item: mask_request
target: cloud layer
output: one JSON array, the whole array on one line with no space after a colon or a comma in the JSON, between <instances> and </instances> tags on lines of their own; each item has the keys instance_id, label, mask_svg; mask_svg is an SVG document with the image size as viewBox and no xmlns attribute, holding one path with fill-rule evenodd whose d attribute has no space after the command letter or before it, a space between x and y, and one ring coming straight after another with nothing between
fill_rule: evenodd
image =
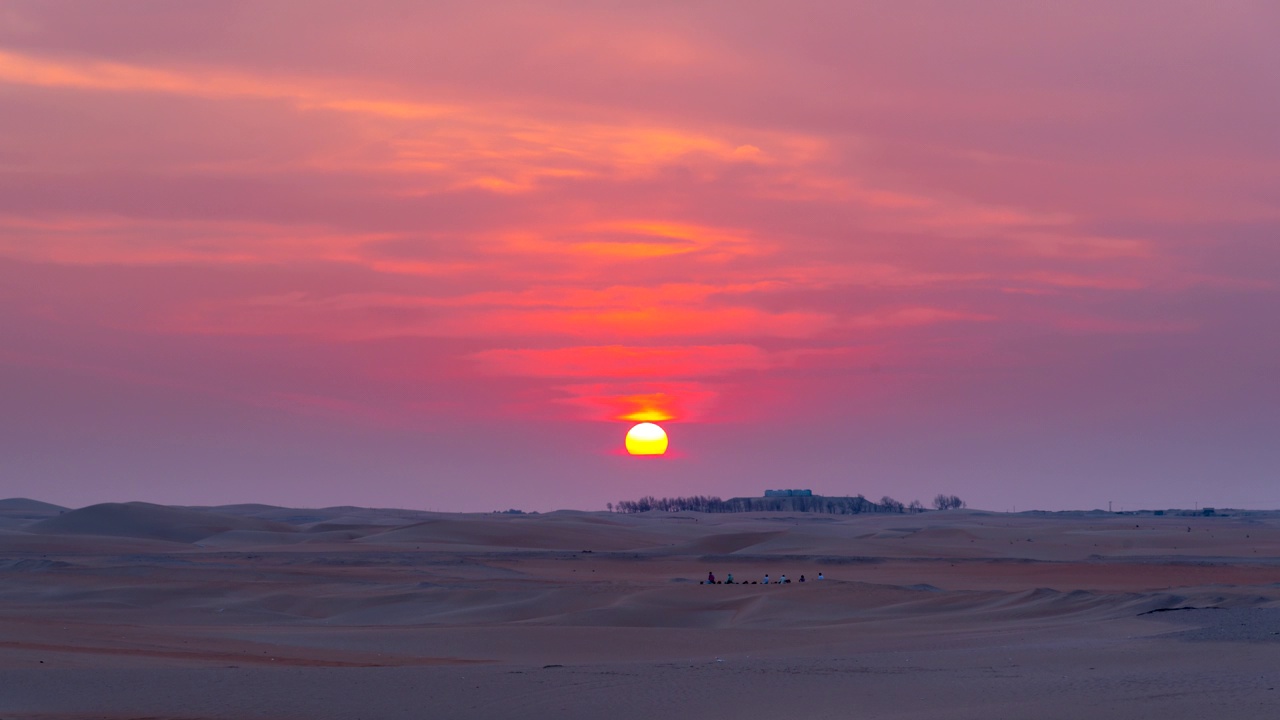
<instances>
[{"instance_id":1,"label":"cloud layer","mask_svg":"<svg viewBox=\"0 0 1280 720\"><path fill-rule=\"evenodd\" d=\"M111 499L390 504L460 509L591 507L637 493L753 494L776 484L908 499L946 490L986 506L1094 507L1105 503L1276 505L1279 331L1280 55L1268 36L1280 13L1266 2L1198 6L1136 1L1084 9L1015 3L606 4L528 3L117 3L12 2L0 10L0 374L7 389L1 469L15 493L72 503ZM615 455L629 420L666 420L675 456L656 474Z\"/></svg>"}]
</instances>

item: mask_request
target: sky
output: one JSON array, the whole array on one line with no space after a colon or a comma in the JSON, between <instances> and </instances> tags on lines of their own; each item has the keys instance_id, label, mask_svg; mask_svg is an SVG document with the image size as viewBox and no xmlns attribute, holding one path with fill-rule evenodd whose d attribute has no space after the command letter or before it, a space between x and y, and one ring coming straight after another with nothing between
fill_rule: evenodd
<instances>
[{"instance_id":1,"label":"sky","mask_svg":"<svg viewBox=\"0 0 1280 720\"><path fill-rule=\"evenodd\" d=\"M1280 4L1260 2L850 2L556 2L98 2L0 2L0 492L72 506L131 500L184 504L358 505L459 511L589 509L644 495L758 496L768 487L928 502L942 492L989 510L1280 506L1280 23ZM671 436L666 457L626 456L623 435L638 420L657 420Z\"/></svg>"}]
</instances>

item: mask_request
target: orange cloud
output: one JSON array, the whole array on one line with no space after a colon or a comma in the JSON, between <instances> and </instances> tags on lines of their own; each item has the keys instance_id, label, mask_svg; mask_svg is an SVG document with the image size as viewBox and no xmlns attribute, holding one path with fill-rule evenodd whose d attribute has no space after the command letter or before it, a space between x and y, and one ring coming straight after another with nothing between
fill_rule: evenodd
<instances>
[{"instance_id":1,"label":"orange cloud","mask_svg":"<svg viewBox=\"0 0 1280 720\"><path fill-rule=\"evenodd\" d=\"M449 335L482 334L492 336L556 335L576 337L619 337L642 338L685 337L777 337L800 338L810 337L837 324L832 316L815 312L770 312L747 307L708 308L655 306L629 309L620 308L586 312L500 310L470 317L457 315L433 323L434 333Z\"/></svg>"},{"instance_id":2,"label":"orange cloud","mask_svg":"<svg viewBox=\"0 0 1280 720\"><path fill-rule=\"evenodd\" d=\"M503 308L443 314L423 312L388 312L395 304L347 307L311 300L301 292L283 295L228 302L208 302L170 312L160 327L181 332L260 335L283 334L313 335L348 340L420 336L453 337L513 337L548 336L593 338L758 337L804 338L837 325L834 317L812 312L773 313L746 307L707 308L661 307L591 311L530 310Z\"/></svg>"},{"instance_id":3,"label":"orange cloud","mask_svg":"<svg viewBox=\"0 0 1280 720\"><path fill-rule=\"evenodd\" d=\"M64 59L54 60L0 50L0 82L43 87L66 88L105 92L147 92L217 98L252 97L294 100L302 108L321 108L402 118L439 117L457 111L449 106L382 99L365 99L346 97L318 83L298 78L273 80L254 75L207 69L163 70L123 63Z\"/></svg>"},{"instance_id":4,"label":"orange cloud","mask_svg":"<svg viewBox=\"0 0 1280 720\"><path fill-rule=\"evenodd\" d=\"M769 355L757 346L739 345L708 345L641 347L615 345L556 348L552 349L498 349L483 351L472 356L491 372L535 377L587 377L592 378L693 377L711 375L742 369L764 369L772 364Z\"/></svg>"},{"instance_id":5,"label":"orange cloud","mask_svg":"<svg viewBox=\"0 0 1280 720\"><path fill-rule=\"evenodd\" d=\"M548 229L541 232L508 233L502 240L504 252L582 256L616 260L639 259L695 254L704 259L725 260L744 255L757 255L766 252L766 247L743 232L704 225L656 221L619 220L589 223L562 229Z\"/></svg>"},{"instance_id":6,"label":"orange cloud","mask_svg":"<svg viewBox=\"0 0 1280 720\"><path fill-rule=\"evenodd\" d=\"M557 390L567 396L556 401L577 409L586 419L660 422L670 420L695 421L703 418L718 398L718 391L702 383L666 382L638 384L603 383L556 386Z\"/></svg>"},{"instance_id":7,"label":"orange cloud","mask_svg":"<svg viewBox=\"0 0 1280 720\"><path fill-rule=\"evenodd\" d=\"M249 98L279 101L298 111L331 111L382 122L358 125L364 144L390 152L354 160L352 169L414 175L422 193L472 187L504 193L531 191L542 178L629 177L647 173L681 159L694 158L724 164L774 162L769 152L759 146L768 142L783 154L798 144L790 134L752 132L757 144L749 145L713 130L635 124L632 118L619 117L614 123L593 119L551 122L533 112L517 112L484 104L423 102L412 98L413 91L382 97L363 94L363 88L345 79L264 75L193 66L158 69L143 65L72 58L52 58L0 50L0 83L100 93L148 93L189 96L224 101ZM340 154L329 152L314 159L315 165L332 170L341 167Z\"/></svg>"}]
</instances>

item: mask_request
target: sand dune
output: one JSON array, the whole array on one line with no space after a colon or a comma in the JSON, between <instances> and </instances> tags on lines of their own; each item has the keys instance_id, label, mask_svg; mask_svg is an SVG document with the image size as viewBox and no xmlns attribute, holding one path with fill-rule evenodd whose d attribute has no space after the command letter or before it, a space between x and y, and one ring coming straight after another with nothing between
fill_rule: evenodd
<instances>
[{"instance_id":1,"label":"sand dune","mask_svg":"<svg viewBox=\"0 0 1280 720\"><path fill-rule=\"evenodd\" d=\"M1280 662L1280 514L1200 517L955 512L884 516L550 513L542 515L460 515L352 508L299 509L254 505L178 509L142 503L106 504L71 510L7 500L0 510L38 514L0 531L0 717L419 717L424 696L446 717L649 717L661 707L617 697L677 697L692 714L755 718L805 708L804 717L848 717L852 707L886 718L1135 717L1157 707L1162 718L1251 717L1275 698L1266 686L1231 681ZM1079 685L1050 708L1040 702L1066 683ZM739 584L700 585L710 570ZM792 578L788 585L759 584L765 573Z\"/></svg>"},{"instance_id":2,"label":"sand dune","mask_svg":"<svg viewBox=\"0 0 1280 720\"><path fill-rule=\"evenodd\" d=\"M170 507L139 502L101 504L67 512L33 524L26 528L29 532L45 534L113 536L190 543L230 530L258 530L280 532L292 532L293 528L281 523Z\"/></svg>"},{"instance_id":3,"label":"sand dune","mask_svg":"<svg viewBox=\"0 0 1280 720\"><path fill-rule=\"evenodd\" d=\"M52 516L68 509L58 505L25 498L0 499L0 513L23 512L46 516Z\"/></svg>"},{"instance_id":4,"label":"sand dune","mask_svg":"<svg viewBox=\"0 0 1280 720\"><path fill-rule=\"evenodd\" d=\"M56 516L67 509L60 506L24 498L0 499L0 531L22 528L34 522Z\"/></svg>"},{"instance_id":5,"label":"sand dune","mask_svg":"<svg viewBox=\"0 0 1280 720\"><path fill-rule=\"evenodd\" d=\"M388 526L401 526L441 516L446 514L406 509L387 509L341 506L318 508L292 508L258 504L236 504L217 506L194 506L188 509L273 521L299 526L307 526L318 523L327 523Z\"/></svg>"}]
</instances>

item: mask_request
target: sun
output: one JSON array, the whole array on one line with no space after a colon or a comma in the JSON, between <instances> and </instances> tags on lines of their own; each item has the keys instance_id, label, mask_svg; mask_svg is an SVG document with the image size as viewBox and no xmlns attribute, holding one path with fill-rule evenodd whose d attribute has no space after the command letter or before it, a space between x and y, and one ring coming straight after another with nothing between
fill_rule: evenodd
<instances>
[{"instance_id":1,"label":"sun","mask_svg":"<svg viewBox=\"0 0 1280 720\"><path fill-rule=\"evenodd\" d=\"M667 435L663 429L654 423L644 422L632 427L627 433L625 443L627 451L632 455L665 455L668 445Z\"/></svg>"}]
</instances>

